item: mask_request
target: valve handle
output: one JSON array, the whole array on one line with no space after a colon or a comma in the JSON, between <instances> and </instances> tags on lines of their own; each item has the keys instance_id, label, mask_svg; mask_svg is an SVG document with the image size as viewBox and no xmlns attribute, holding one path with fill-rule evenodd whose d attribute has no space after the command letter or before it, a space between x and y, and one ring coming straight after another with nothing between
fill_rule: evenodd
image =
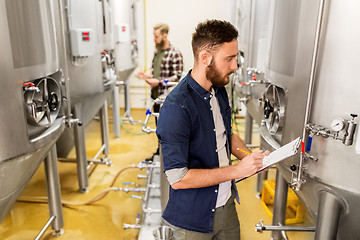
<instances>
[{"instance_id":1,"label":"valve handle","mask_svg":"<svg viewBox=\"0 0 360 240\"><path fill-rule=\"evenodd\" d=\"M146 111L146 115L151 115L152 113L150 109L147 109Z\"/></svg>"},{"instance_id":2,"label":"valve handle","mask_svg":"<svg viewBox=\"0 0 360 240\"><path fill-rule=\"evenodd\" d=\"M312 142L312 138L310 135L308 138L306 150L308 153L311 149Z\"/></svg>"},{"instance_id":3,"label":"valve handle","mask_svg":"<svg viewBox=\"0 0 360 240\"><path fill-rule=\"evenodd\" d=\"M23 86L25 87L29 85L31 86L29 87L35 87L35 85L31 82L25 82Z\"/></svg>"},{"instance_id":4,"label":"valve handle","mask_svg":"<svg viewBox=\"0 0 360 240\"><path fill-rule=\"evenodd\" d=\"M302 153L305 153L305 145L303 141L301 143L301 149Z\"/></svg>"}]
</instances>

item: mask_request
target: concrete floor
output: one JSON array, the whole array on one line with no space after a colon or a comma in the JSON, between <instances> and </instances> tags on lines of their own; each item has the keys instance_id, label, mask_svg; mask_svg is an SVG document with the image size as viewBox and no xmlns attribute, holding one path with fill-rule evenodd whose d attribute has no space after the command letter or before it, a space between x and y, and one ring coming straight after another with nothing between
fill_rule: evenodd
<instances>
[{"instance_id":1,"label":"concrete floor","mask_svg":"<svg viewBox=\"0 0 360 240\"><path fill-rule=\"evenodd\" d=\"M52 230L48 229L42 239L75 240L107 239L136 240L139 233L139 229L123 229L123 223L135 224L136 216L141 210L141 200L130 197L130 193L120 192L110 192L105 198L91 205L63 207L64 221L64 234L58 237L52 236ZM77 202L87 200L109 186L117 172L133 163L137 164L153 154L157 146L157 139L155 134L142 134L141 129L141 124L127 124L123 126L120 139L115 139L112 133L112 124L110 124L110 156L113 166L98 165L89 178L89 193L79 193L78 188L76 167L74 163L58 162L62 196L62 200ZM13 240L19 240L34 239L49 217L48 205L44 203L32 203L17 201L0 225L0 239ZM236 205L241 225L241 239L246 240L253 240L270 239L272 233L268 232L258 233L254 231L254 226L258 223L259 219L263 219L265 225L271 225L271 219L266 213L261 204L261 200L255 197L255 190L256 176L238 183L241 205ZM46 191L43 164L31 179L20 198L46 196ZM87 153L88 158L92 158L101 146L100 123L95 120L87 128L85 132ZM116 182L115 187L123 187L123 182L132 182L142 187L146 181L137 178L137 174L145 174L146 170L130 169L123 172ZM313 233L288 233L289 240L302 240L313 239ZM136 120L145 120L145 110L132 110L132 117ZM243 136L243 130L240 125L240 136ZM255 133L254 142L258 141L256 133ZM274 175L270 169L270 179ZM141 197L141 193L133 193ZM70 155L75 156L74 150ZM154 127L154 121L150 126ZM314 224L308 221L308 225ZM148 239L154 239L150 235Z\"/></svg>"}]
</instances>

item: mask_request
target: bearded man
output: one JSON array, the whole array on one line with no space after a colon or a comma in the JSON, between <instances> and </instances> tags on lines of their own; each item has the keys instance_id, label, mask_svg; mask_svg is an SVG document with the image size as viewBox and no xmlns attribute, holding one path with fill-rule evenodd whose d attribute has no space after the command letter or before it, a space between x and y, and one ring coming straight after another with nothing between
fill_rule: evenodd
<instances>
[{"instance_id":1,"label":"bearded man","mask_svg":"<svg viewBox=\"0 0 360 240\"><path fill-rule=\"evenodd\" d=\"M167 83L163 84L165 79L169 81L178 82L182 75L184 65L183 62L183 57L180 51L171 44L168 39L169 28L168 24L160 23L153 27L153 31L155 46L156 50L152 62L152 66L151 70L147 72L143 72L139 71L137 75L140 78L145 80L151 87L151 98L154 100L159 96L164 93L167 87ZM161 105L155 104L153 108L154 112L158 113ZM155 153L150 157L145 160L152 161L154 155L159 155L159 149L157 149Z\"/></svg>"},{"instance_id":2,"label":"bearded man","mask_svg":"<svg viewBox=\"0 0 360 240\"><path fill-rule=\"evenodd\" d=\"M187 239L200 240L205 239L240 240L240 227L234 201L238 196L234 179L240 179L250 176L258 171L262 166L262 160L269 152L256 151L249 155L237 150L237 148L250 152L240 137L233 133L231 129L231 111L225 85L229 83L229 77L238 67L237 63L238 47L238 32L235 27L226 21L214 20L208 20L197 25L196 30L192 37L192 45L194 57L194 65L187 75L168 95L160 111L157 128L157 135L162 147L164 171L170 184L169 200L163 214L163 219L175 229L175 238L180 240ZM231 153L241 160L237 165L231 165L230 157Z\"/></svg>"}]
</instances>

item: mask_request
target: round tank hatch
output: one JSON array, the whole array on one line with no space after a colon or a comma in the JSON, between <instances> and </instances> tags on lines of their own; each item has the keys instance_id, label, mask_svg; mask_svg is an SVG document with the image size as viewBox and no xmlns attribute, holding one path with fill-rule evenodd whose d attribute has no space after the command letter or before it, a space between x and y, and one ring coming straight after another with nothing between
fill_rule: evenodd
<instances>
[{"instance_id":1,"label":"round tank hatch","mask_svg":"<svg viewBox=\"0 0 360 240\"><path fill-rule=\"evenodd\" d=\"M38 126L46 126L52 123L58 116L61 105L61 93L60 88L56 80L50 77L47 77L40 80L37 80L33 82L29 82L24 84L24 99L26 107L26 113L28 121L31 125Z\"/></svg>"},{"instance_id":2,"label":"round tank hatch","mask_svg":"<svg viewBox=\"0 0 360 240\"><path fill-rule=\"evenodd\" d=\"M285 113L285 91L281 88L278 87L274 85L269 85L267 89L265 94L264 107L264 116L267 128L270 133L273 134L280 132L283 126Z\"/></svg>"}]
</instances>

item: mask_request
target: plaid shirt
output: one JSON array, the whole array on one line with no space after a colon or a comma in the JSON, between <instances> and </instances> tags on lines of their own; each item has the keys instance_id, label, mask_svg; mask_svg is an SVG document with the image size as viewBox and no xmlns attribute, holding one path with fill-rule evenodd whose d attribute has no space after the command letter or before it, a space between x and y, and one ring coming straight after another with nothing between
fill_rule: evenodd
<instances>
[{"instance_id":1,"label":"plaid shirt","mask_svg":"<svg viewBox=\"0 0 360 240\"><path fill-rule=\"evenodd\" d=\"M183 58L181 52L170 44L170 46L166 49L163 57L161 63L160 76L160 80L165 79L167 79L171 78L177 80L175 81L179 81L181 77L183 70ZM160 84L158 88L158 95L159 95L163 94L166 87L162 84ZM152 66L152 70L154 67L154 59L153 57ZM155 57L158 52L159 51L155 51L154 56Z\"/></svg>"}]
</instances>

